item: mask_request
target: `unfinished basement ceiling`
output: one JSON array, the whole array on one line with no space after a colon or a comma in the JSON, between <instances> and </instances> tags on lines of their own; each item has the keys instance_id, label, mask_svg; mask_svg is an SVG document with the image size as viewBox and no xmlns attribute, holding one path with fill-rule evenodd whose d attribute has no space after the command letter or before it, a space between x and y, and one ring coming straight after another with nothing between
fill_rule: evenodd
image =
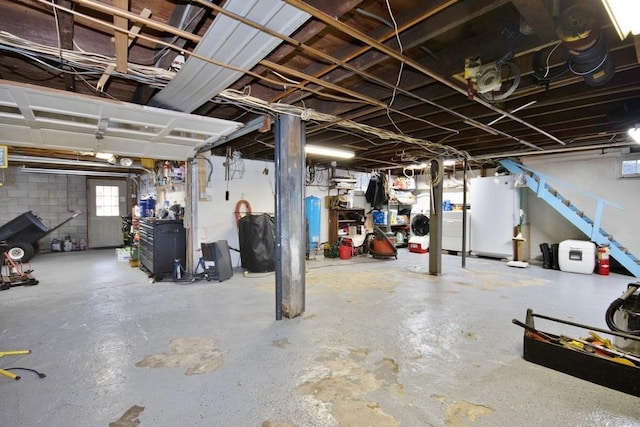
<instances>
[{"instance_id":1,"label":"unfinished basement ceiling","mask_svg":"<svg viewBox=\"0 0 640 427\"><path fill-rule=\"evenodd\" d=\"M502 156L628 145L626 129L640 120L640 74L638 37L619 38L600 1L500 0L429 1L419 0L254 0L250 2L143 0L57 0L55 12L51 0L24 0L0 3L1 51L0 78L143 105L155 105L205 116L251 124L238 139L216 141L209 146L230 146L249 159L273 159L273 127L263 126L260 117L282 111L301 115L306 121L307 143L344 148L355 151L355 159L338 161L341 166L359 170L395 169L439 155L480 160ZM225 49L203 49L232 27L261 40L261 49L236 41L217 44ZM171 65L182 50L186 59L173 83ZM287 11L287 19L269 20L266 12ZM197 71L196 63L214 71ZM194 95L177 99L189 89Z\"/></svg>"}]
</instances>

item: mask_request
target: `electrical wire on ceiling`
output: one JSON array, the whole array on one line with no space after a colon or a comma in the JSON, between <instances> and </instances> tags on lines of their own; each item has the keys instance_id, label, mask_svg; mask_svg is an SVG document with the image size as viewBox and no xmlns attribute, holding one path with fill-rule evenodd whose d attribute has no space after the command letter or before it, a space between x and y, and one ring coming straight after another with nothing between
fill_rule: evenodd
<instances>
[{"instance_id":1,"label":"electrical wire on ceiling","mask_svg":"<svg viewBox=\"0 0 640 427\"><path fill-rule=\"evenodd\" d=\"M106 91L102 91L98 89L93 85L85 78L81 75L77 75L76 77L78 77L90 90L96 93L96 95L103 96L107 97L116 101L120 101L118 99L107 92Z\"/></svg>"},{"instance_id":2,"label":"electrical wire on ceiling","mask_svg":"<svg viewBox=\"0 0 640 427\"><path fill-rule=\"evenodd\" d=\"M59 52L59 56L62 60L62 49L60 31L59 23L59 19L57 14L57 10L53 7L54 19L54 20L56 28L57 44ZM54 0L50 0L52 4L54 4Z\"/></svg>"},{"instance_id":3,"label":"electrical wire on ceiling","mask_svg":"<svg viewBox=\"0 0 640 427\"><path fill-rule=\"evenodd\" d=\"M476 121L450 109L416 95L408 91L403 90L397 86L392 86L385 81L363 72L332 57L333 61L346 68L357 73L362 76L377 83L394 88L406 95L412 97L456 116L465 120L474 122ZM344 102L364 102L379 107L390 108L381 101L371 100L356 93L350 93L351 96L357 96L356 100L330 94L318 90L312 89L305 85L293 85L292 87L323 97ZM265 76L261 75L226 64L220 63L210 58L205 58L197 54L185 52L187 54L207 62L247 74L261 81L266 81L282 86L286 89L288 85L284 85ZM80 15L86 18L118 31L122 30L113 25L56 5L55 7L74 14ZM174 46L157 39L139 34L134 36L144 39L155 41L155 42L177 50L181 50L181 48ZM459 133L457 130L444 127L422 119L421 120L435 127L457 134ZM500 131L495 130L498 134L521 143L526 143L520 139ZM301 44L297 43L298 47L303 46L308 50L311 49L316 53L320 52ZM204 4L218 11L218 7L205 2ZM284 40L290 39L276 33L277 36ZM328 82L318 81L320 85L328 85ZM231 14L227 11L221 9L224 14ZM305 77L313 79L310 75ZM269 29L269 34L274 33ZM37 0L41 2L45 2L45 0ZM398 112L401 114L406 115L406 113ZM233 18L241 19L238 16ZM414 116L407 116L413 119ZM259 24L252 23L256 26Z\"/></svg>"},{"instance_id":4,"label":"electrical wire on ceiling","mask_svg":"<svg viewBox=\"0 0 640 427\"><path fill-rule=\"evenodd\" d=\"M383 140L395 140L400 141L418 146L432 153L436 153L440 155L453 157L461 159L470 158L469 154L465 151L458 150L452 147L446 146L420 139L414 138L404 134L398 134L382 129L349 120L341 119L335 116L283 103L271 103L255 97L248 96L241 92L230 89L226 89L219 94L216 98L221 98L252 106L257 109L278 114L286 114L293 115L307 121L312 120L320 122L332 123L333 125L373 135Z\"/></svg>"},{"instance_id":5,"label":"electrical wire on ceiling","mask_svg":"<svg viewBox=\"0 0 640 427\"><path fill-rule=\"evenodd\" d=\"M194 4L188 4L186 7L188 8L181 20L177 28L181 30L185 30L187 28L207 10L202 8L197 11L186 23L184 22L186 16L190 11ZM172 49L166 46L164 46L153 56L152 61L153 66L157 66L162 58L168 54ZM172 45L176 43L180 37L176 35L171 40L169 43Z\"/></svg>"},{"instance_id":6,"label":"electrical wire on ceiling","mask_svg":"<svg viewBox=\"0 0 640 427\"><path fill-rule=\"evenodd\" d=\"M399 53L381 42L316 8L300 0L284 0L289 4L294 6L310 14L314 17L328 25L385 54L392 58L404 63L419 72L431 78L458 93L467 96L467 88L464 88L450 81L445 77L438 74L419 63L419 62ZM536 126L508 113L487 101L479 97L474 97L473 100L479 104L486 107L491 110L505 115L511 119L564 146L565 142ZM541 150L542 149L520 138L518 138L496 129L491 129L500 135L525 145ZM476 124L480 123L472 119L470 119ZM467 116L466 120L470 120Z\"/></svg>"},{"instance_id":7,"label":"electrical wire on ceiling","mask_svg":"<svg viewBox=\"0 0 640 427\"><path fill-rule=\"evenodd\" d=\"M403 133L391 117L390 110L395 100L396 94L401 81L404 66L404 62L401 61L398 74L395 85L394 85L391 98L388 104L386 111L387 116L392 124L398 132ZM393 13L390 5L389 0L386 0L386 5L391 19L393 23L393 27L395 32L395 36L399 46L399 51L402 55L404 50L399 34L398 26Z\"/></svg>"},{"instance_id":8,"label":"electrical wire on ceiling","mask_svg":"<svg viewBox=\"0 0 640 427\"><path fill-rule=\"evenodd\" d=\"M278 38L288 43L296 48L313 55L324 61L327 61L334 66L343 68L352 72L366 80L380 86L388 88L420 101L465 120L474 120L434 102L414 94L399 87L399 81L402 71L402 66L398 78L398 82L394 85L374 75L349 64L346 62L291 38L228 11L221 7L201 0L197 0L199 3L211 8L217 12ZM307 91L318 95L324 92L306 90L306 84L314 81L321 86L329 83L316 79L311 76L305 76L306 83L301 83L298 89L303 92ZM430 125L455 134L459 133L457 130L438 125L423 118L422 121ZM404 49L399 37L399 28L396 23L395 27L391 24L387 25L394 29L394 35L396 35L400 44L400 50ZM367 102L382 109L390 110L390 106L381 102ZM265 66L273 71L268 62L262 61L261 65ZM502 132L502 135L514 140L518 139ZM402 132L389 116L390 120L399 132ZM400 111L391 109L391 112L398 113ZM291 91L285 90L285 95ZM394 23L395 19L391 13Z\"/></svg>"},{"instance_id":9,"label":"electrical wire on ceiling","mask_svg":"<svg viewBox=\"0 0 640 427\"><path fill-rule=\"evenodd\" d=\"M371 139L367 138L364 136L358 133L350 131L346 129L335 128L329 127L330 128L325 128L329 131L338 132L347 134L358 137L372 145L376 147L382 146L384 145L388 145L388 142L378 143L375 142Z\"/></svg>"},{"instance_id":10,"label":"electrical wire on ceiling","mask_svg":"<svg viewBox=\"0 0 640 427\"><path fill-rule=\"evenodd\" d=\"M348 92L353 98L338 97L319 90L311 89L305 85L286 85L262 75L227 64L220 63L210 58L206 58L185 50L185 54L210 63L244 73L261 81L269 82L287 89L294 88L314 94L318 96L333 99L338 98L343 102L369 103L375 107L390 108L384 102L376 100L370 100L362 95L355 92ZM367 133L373 134L384 139L393 138L419 145L431 152L450 152L450 155L460 157L469 157L466 153L440 144L402 135L402 138L397 138L397 134L370 126L351 122L347 125L340 126L361 130L366 129ZM372 79L376 83L392 88L406 95L414 98L461 118L472 121L474 120L452 110L403 90L396 85L392 85L385 81L358 70L333 57L332 61L337 65L344 67L362 76L366 79ZM158 39L141 34L134 34L127 30L123 31L114 25L106 22L58 5L51 5L47 0L38 0L39 2L47 4L75 15L79 15L102 26L126 33L133 37L151 41L175 50L180 51L184 49ZM137 76L138 80L142 79L145 84L155 84L155 87L161 87L163 83L150 80L144 81L145 77ZM457 130L444 127L421 119L422 121L439 128L458 134ZM519 139L500 131L495 131L500 135L515 140L520 143L525 143ZM345 120L331 116L330 123L345 122ZM331 89L328 82L320 81L319 85ZM304 117L308 110L303 109L299 114ZM101 64L95 68L103 70L107 67ZM119 77L132 78L123 72ZM307 50L312 48L297 43L298 47L303 46ZM405 113L399 112L413 119L419 119ZM114 60L109 57L109 63L114 64ZM288 40L284 36L279 35L284 40ZM305 78L304 73L297 73ZM215 5L208 4L211 8ZM64 72L69 72L65 70L58 70ZM258 106L261 110L264 106Z\"/></svg>"},{"instance_id":11,"label":"electrical wire on ceiling","mask_svg":"<svg viewBox=\"0 0 640 427\"><path fill-rule=\"evenodd\" d=\"M336 96L319 90L309 88L305 85L284 85L265 76L227 64L220 63L210 58L205 58L199 55L189 52L184 53L188 55L212 64L244 73L261 81L266 81L281 86L285 89L293 88L312 93L318 96L336 100ZM102 26L110 28L115 31L119 31L141 39L148 40L175 50L181 51L183 48L174 46L161 40L141 34L133 34L114 25L106 22L58 5L52 5L46 0L37 0L38 2L46 4L75 15L81 16ZM476 121L445 107L420 97L415 96L412 93L396 88L404 94L412 97L456 116L465 120L474 122ZM335 58L331 58L335 65L344 67L352 71L357 73L367 79L373 78L374 82L387 86L395 87L384 81L373 77L356 69ZM518 122L526 125L545 135L561 143L558 139L512 115L508 115L508 117ZM220 11L235 19L242 19L215 5L204 1L198 0L197 2L201 4ZM523 140L496 129L496 133L506 138L511 139L520 144L528 145L533 147L539 149ZM347 99L341 96L339 101L355 102L360 103L364 102L372 103L356 93L350 93L351 96L357 95L355 99ZM287 41L289 38L275 33L271 30L265 28L261 30ZM301 48L306 51L312 48L298 42L294 41L296 47ZM380 101L375 100L376 102L371 104L378 107L387 108L389 107ZM415 66L411 60L401 55L399 56L404 59L401 62L409 61L410 65ZM457 130L449 129L430 123L434 126L445 129L457 134ZM327 82L320 81L319 84L325 87ZM199 37L194 35L192 41L195 41ZM247 25L256 26L260 24L250 23ZM433 76L437 81L441 81L437 76ZM389 54L394 57L397 54ZM489 105L486 105L491 108L496 108ZM500 109L495 111L503 112ZM429 76L431 74L425 71ZM126 78L126 75L120 77Z\"/></svg>"},{"instance_id":12,"label":"electrical wire on ceiling","mask_svg":"<svg viewBox=\"0 0 640 427\"><path fill-rule=\"evenodd\" d=\"M133 37L153 42L159 45L166 46L179 52L183 52L185 56L191 57L228 69L242 73L257 79L261 81L268 82L277 86L282 86L283 88L290 87L303 90L319 96L319 97L347 102L363 103L363 100L356 98L352 99L341 97L326 93L300 85L283 85L281 81L277 81L255 72L228 64L191 52L186 51L182 48L163 41L157 38L147 36L143 34L124 30L112 24L65 7L58 5L52 5L46 0L35 0L54 7L74 15L82 17L101 26L127 34ZM194 41L199 40L199 36L193 35ZM128 74L124 74L120 76L126 78ZM112 59L114 65L116 61Z\"/></svg>"},{"instance_id":13,"label":"electrical wire on ceiling","mask_svg":"<svg viewBox=\"0 0 640 427\"><path fill-rule=\"evenodd\" d=\"M114 59L104 55L64 49L58 49L38 43L26 40L4 31L0 31L0 49L22 55L42 65L60 72L77 75L102 75L107 66L115 64ZM175 73L171 71L132 63L128 63L128 74L113 72L114 75L152 85L165 84L172 79ZM66 69L53 65L46 61L51 61L66 67L81 69L85 71L75 71Z\"/></svg>"}]
</instances>

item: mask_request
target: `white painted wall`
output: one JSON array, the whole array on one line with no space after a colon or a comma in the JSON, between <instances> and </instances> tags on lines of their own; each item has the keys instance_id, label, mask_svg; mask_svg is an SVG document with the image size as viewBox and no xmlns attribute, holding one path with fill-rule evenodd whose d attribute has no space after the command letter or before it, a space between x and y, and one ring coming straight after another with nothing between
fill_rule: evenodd
<instances>
[{"instance_id":1,"label":"white painted wall","mask_svg":"<svg viewBox=\"0 0 640 427\"><path fill-rule=\"evenodd\" d=\"M252 212L275 214L275 167L272 162L241 160L245 171L241 176L238 172L231 181L225 181L224 157L210 156L209 160L213 163L213 173L205 191L210 200L198 202L197 236L196 247L200 247L201 242L211 242L219 240L227 240L230 247L239 249L239 242L235 216L236 205L241 199L245 199L251 204ZM328 191L328 173L324 172L322 181L318 182L311 186L306 186L306 196L315 196L321 198L321 242L328 241L328 210L324 208L324 198L328 195L337 195L336 190ZM232 265L240 265L239 253L231 251ZM359 206L364 202L364 197L354 197L354 207L367 207L363 205ZM229 201L225 200L225 192L229 190ZM338 174L345 175L347 172L337 170ZM207 164L207 175L210 170ZM266 169L268 174L263 174Z\"/></svg>"},{"instance_id":2,"label":"white painted wall","mask_svg":"<svg viewBox=\"0 0 640 427\"><path fill-rule=\"evenodd\" d=\"M275 210L274 197L274 190L275 180L273 163L243 160L244 170L242 174L236 172L232 180L225 181L225 157L210 156L209 159L213 166L211 177L204 192L200 188L200 193L206 192L209 201L198 201L198 227L195 234L197 238L196 245L199 249L201 243L222 240L227 240L230 247L239 249L238 234L235 215L237 203L242 199L247 200L251 205L252 212L256 214L263 213L273 214ZM239 253L231 251L232 265L239 265ZM229 191L229 200L226 200L226 191ZM207 175L211 172L207 164ZM266 168L269 174L262 174Z\"/></svg>"},{"instance_id":3,"label":"white painted wall","mask_svg":"<svg viewBox=\"0 0 640 427\"><path fill-rule=\"evenodd\" d=\"M635 255L640 255L640 224L637 220L637 214L640 210L640 200L637 196L640 190L640 178L618 178L620 158L631 158L620 149L601 152L582 154L569 154L539 157L522 158L522 163L531 168L621 206L625 210L619 210L609 206L605 206L601 227L612 235ZM544 242L551 243L558 243L563 240L574 238L581 240L589 239L531 191L527 189L527 218L531 228L530 245L532 258L540 258L539 244ZM549 183L592 219L595 215L596 201L569 187L553 181Z\"/></svg>"},{"instance_id":4,"label":"white painted wall","mask_svg":"<svg viewBox=\"0 0 640 427\"><path fill-rule=\"evenodd\" d=\"M618 179L619 159L625 155L619 150L609 150L604 154L596 153L523 158L523 163L536 170L602 197L623 207L623 212L610 207L605 208L602 226L636 255L640 255L640 224L636 220L636 212L640 212L640 198L636 197L640 189L640 179ZM245 171L241 179L238 175L227 183L224 179L224 157L209 157L214 166L210 181L206 189L211 201L199 201L197 248L202 243L226 239L231 247L239 248L235 216L236 203L243 197L250 202L254 213L275 213L274 199L275 183L274 163L270 162L243 160ZM587 239L581 232L537 197L527 188L523 193L525 199L526 221L531 229L529 243L532 258L540 258L539 243L557 243L566 239ZM324 196L337 194L335 190L328 191L328 173L324 173L323 181L306 187L306 196L312 195L320 198L322 207L321 224L321 242L328 241L328 211L324 207ZM594 216L595 202L575 191L557 184L556 188L590 216ZM460 189L446 189L447 198L456 200L462 196ZM354 207L370 208L362 195L354 197ZM363 192L368 182L368 174L353 174L359 176ZM417 177L418 191L429 191L421 177ZM239 254L232 251L232 265L239 265ZM229 191L229 200L224 200L227 187ZM461 181L461 174L455 173L455 179ZM337 171L341 176L348 173L344 171ZM468 176L478 176L476 170ZM266 169L270 172L266 175L262 173Z\"/></svg>"}]
</instances>

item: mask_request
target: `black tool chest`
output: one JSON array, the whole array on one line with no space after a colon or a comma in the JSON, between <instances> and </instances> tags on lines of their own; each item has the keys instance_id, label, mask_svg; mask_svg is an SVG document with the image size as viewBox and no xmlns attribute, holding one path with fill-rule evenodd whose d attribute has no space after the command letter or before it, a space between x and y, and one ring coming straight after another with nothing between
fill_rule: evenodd
<instances>
[{"instance_id":1,"label":"black tool chest","mask_svg":"<svg viewBox=\"0 0 640 427\"><path fill-rule=\"evenodd\" d=\"M170 277L172 273L175 259L179 259L182 265L185 266L186 250L186 234L182 220L167 220L152 218L145 218L140 222L139 233L139 256L140 268L153 275L156 280L160 280L164 277Z\"/></svg>"}]
</instances>

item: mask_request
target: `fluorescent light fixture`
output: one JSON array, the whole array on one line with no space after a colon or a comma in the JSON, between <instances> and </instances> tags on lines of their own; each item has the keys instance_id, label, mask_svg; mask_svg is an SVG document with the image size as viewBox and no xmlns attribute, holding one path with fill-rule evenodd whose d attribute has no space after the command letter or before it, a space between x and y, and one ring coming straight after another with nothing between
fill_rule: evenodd
<instances>
[{"instance_id":1,"label":"fluorescent light fixture","mask_svg":"<svg viewBox=\"0 0 640 427\"><path fill-rule=\"evenodd\" d=\"M454 159L444 159L443 161L443 165L446 166L454 166L456 164L456 160Z\"/></svg>"},{"instance_id":2,"label":"fluorescent light fixture","mask_svg":"<svg viewBox=\"0 0 640 427\"><path fill-rule=\"evenodd\" d=\"M355 153L352 151L331 148L312 145L305 145L305 152L308 154L322 155L321 156L337 158L350 159L354 157Z\"/></svg>"},{"instance_id":3,"label":"fluorescent light fixture","mask_svg":"<svg viewBox=\"0 0 640 427\"><path fill-rule=\"evenodd\" d=\"M640 144L640 125L636 125L635 127L631 128L628 130L628 134L636 143Z\"/></svg>"},{"instance_id":4,"label":"fluorescent light fixture","mask_svg":"<svg viewBox=\"0 0 640 427\"><path fill-rule=\"evenodd\" d=\"M612 22L621 40L624 40L629 34L638 35L640 34L640 3L636 0L602 0L603 5L607 11Z\"/></svg>"},{"instance_id":5,"label":"fluorescent light fixture","mask_svg":"<svg viewBox=\"0 0 640 427\"><path fill-rule=\"evenodd\" d=\"M92 171L84 170L69 170L61 169L39 168L31 168L26 166L21 169L21 172L28 173L44 174L67 175L93 176L108 177L127 177L131 174L123 172Z\"/></svg>"},{"instance_id":6,"label":"fluorescent light fixture","mask_svg":"<svg viewBox=\"0 0 640 427\"><path fill-rule=\"evenodd\" d=\"M37 157L18 155L9 155L8 158L9 162L24 164L36 164L59 165L64 166L87 167L92 167L107 168L120 169L124 166L118 165L106 164L102 162L79 160L45 157ZM140 163L134 163L130 168L142 169Z\"/></svg>"}]
</instances>

